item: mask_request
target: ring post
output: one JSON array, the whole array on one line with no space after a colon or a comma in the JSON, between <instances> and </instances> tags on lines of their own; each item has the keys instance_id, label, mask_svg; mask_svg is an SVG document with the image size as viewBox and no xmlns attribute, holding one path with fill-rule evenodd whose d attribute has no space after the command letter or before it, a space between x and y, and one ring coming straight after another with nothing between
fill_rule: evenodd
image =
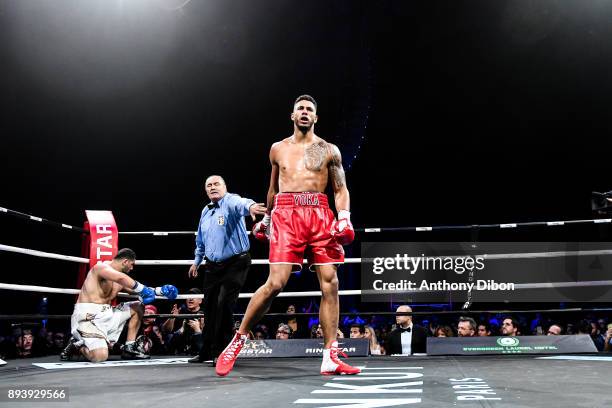
<instances>
[{"instance_id":1,"label":"ring post","mask_svg":"<svg viewBox=\"0 0 612 408\"><path fill-rule=\"evenodd\" d=\"M111 211L100 211L86 210L87 221L84 224L84 228L89 230L88 236L84 239L82 247L82 255L89 258L89 268L91 268L99 262L110 260L115 256L118 250L118 229L113 215ZM83 264L79 271L78 287L82 286L87 272L86 268Z\"/></svg>"}]
</instances>

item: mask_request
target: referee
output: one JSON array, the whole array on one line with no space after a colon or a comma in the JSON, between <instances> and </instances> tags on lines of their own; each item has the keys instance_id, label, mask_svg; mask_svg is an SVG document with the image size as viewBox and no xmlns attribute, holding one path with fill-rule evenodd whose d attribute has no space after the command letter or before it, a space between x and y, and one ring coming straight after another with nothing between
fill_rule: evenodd
<instances>
[{"instance_id":1,"label":"referee","mask_svg":"<svg viewBox=\"0 0 612 408\"><path fill-rule=\"evenodd\" d=\"M194 264L189 268L188 277L193 278L198 277L198 268L205 259L203 283L204 300L203 304L205 325L203 333L203 346L198 356L189 360L190 363L201 363L212 359L215 367L217 357L233 337L233 308L246 278L251 262L249 251L250 247L244 217L250 214L254 221L256 216L265 214L267 209L264 205L228 192L224 179L216 174L206 178L205 190L210 202L202 211L197 232Z\"/></svg>"}]
</instances>

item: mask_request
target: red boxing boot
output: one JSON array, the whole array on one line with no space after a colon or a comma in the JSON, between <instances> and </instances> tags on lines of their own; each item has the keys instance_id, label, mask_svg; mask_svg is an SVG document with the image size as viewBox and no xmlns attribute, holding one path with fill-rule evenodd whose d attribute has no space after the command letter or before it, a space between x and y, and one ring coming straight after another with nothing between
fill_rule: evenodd
<instances>
[{"instance_id":1,"label":"red boxing boot","mask_svg":"<svg viewBox=\"0 0 612 408\"><path fill-rule=\"evenodd\" d=\"M225 376L230 373L233 367L237 357L245 343L248 336L236 332L232 340L224 350L219 356L216 365L216 374L219 376Z\"/></svg>"},{"instance_id":2,"label":"red boxing boot","mask_svg":"<svg viewBox=\"0 0 612 408\"><path fill-rule=\"evenodd\" d=\"M362 371L360 369L349 365L343 362L338 358L338 354L340 354L344 357L348 357L345 353L338 349L338 341L333 341L331 348L323 350L323 361L321 367L321 375L339 375L343 374L352 375L358 374Z\"/></svg>"}]
</instances>

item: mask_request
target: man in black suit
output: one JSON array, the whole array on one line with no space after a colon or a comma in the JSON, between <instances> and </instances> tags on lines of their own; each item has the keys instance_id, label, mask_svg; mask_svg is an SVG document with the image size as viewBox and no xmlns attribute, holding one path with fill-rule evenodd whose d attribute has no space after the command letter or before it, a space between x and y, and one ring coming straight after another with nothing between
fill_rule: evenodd
<instances>
[{"instance_id":1,"label":"man in black suit","mask_svg":"<svg viewBox=\"0 0 612 408\"><path fill-rule=\"evenodd\" d=\"M397 328L392 331L388 336L385 348L388 355L397 354L403 354L426 353L426 341L427 333L425 328L413 324L411 316L407 315L398 315L396 318ZM396 312L412 312L412 309L406 305L402 305L397 308Z\"/></svg>"}]
</instances>

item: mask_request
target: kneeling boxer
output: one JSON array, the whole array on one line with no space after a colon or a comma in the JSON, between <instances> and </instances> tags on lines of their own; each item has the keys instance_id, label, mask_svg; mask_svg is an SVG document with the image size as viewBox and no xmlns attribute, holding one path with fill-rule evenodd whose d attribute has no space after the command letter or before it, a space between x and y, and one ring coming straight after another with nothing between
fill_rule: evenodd
<instances>
[{"instance_id":1,"label":"kneeling boxer","mask_svg":"<svg viewBox=\"0 0 612 408\"><path fill-rule=\"evenodd\" d=\"M122 358L129 359L145 359L150 357L136 340L136 335L140 327L143 314L143 304L153 303L157 294L174 300L178 294L177 288L171 285L165 285L154 289L143 285L127 275L133 268L136 260L135 252L125 247L119 251L112 261L101 262L94 266L88 273L81 289L71 320L71 332L73 337L68 345L60 355L61 360L68 360L72 354L78 351L88 360L92 362L100 362L108 359L108 347L118 340L126 321L128 321L128 328L126 344L122 346ZM111 303L122 289L140 296L140 301L126 302L112 308Z\"/></svg>"}]
</instances>

